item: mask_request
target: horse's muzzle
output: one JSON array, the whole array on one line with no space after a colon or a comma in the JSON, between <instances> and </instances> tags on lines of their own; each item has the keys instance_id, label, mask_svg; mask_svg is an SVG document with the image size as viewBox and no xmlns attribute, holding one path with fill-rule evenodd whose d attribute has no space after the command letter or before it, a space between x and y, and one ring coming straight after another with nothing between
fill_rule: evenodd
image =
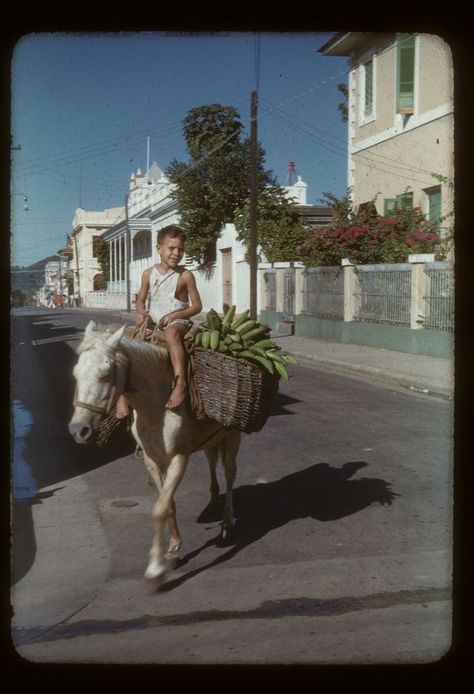
<instances>
[{"instance_id":1,"label":"horse's muzzle","mask_svg":"<svg viewBox=\"0 0 474 694\"><path fill-rule=\"evenodd\" d=\"M68 428L70 433L74 439L76 443L81 444L91 444L95 439L95 432L90 424L84 423L75 423L71 421Z\"/></svg>"}]
</instances>

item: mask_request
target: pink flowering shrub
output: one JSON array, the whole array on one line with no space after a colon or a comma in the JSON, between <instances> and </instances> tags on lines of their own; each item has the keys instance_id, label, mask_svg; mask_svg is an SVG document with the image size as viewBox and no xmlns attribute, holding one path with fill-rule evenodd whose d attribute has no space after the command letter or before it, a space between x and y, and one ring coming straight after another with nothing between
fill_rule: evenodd
<instances>
[{"instance_id":1,"label":"pink flowering shrub","mask_svg":"<svg viewBox=\"0 0 474 694\"><path fill-rule=\"evenodd\" d=\"M406 262L409 254L420 253L435 253L439 260L445 256L445 245L440 239L438 225L427 221L419 208L413 209L397 209L388 217L381 216L374 212L363 212L356 215L350 215L345 219L340 215L332 225L325 227L314 227L310 229L308 237L297 249L299 259L308 266L320 266L339 265L342 258L348 258L355 264L396 263Z\"/></svg>"}]
</instances>

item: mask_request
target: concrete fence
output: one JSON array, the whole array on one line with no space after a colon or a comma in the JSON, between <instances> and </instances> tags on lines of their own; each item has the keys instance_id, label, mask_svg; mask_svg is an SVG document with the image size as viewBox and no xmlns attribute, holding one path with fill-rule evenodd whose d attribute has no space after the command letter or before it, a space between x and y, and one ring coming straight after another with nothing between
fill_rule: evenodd
<instances>
[{"instance_id":1,"label":"concrete fence","mask_svg":"<svg viewBox=\"0 0 474 694\"><path fill-rule=\"evenodd\" d=\"M321 337L397 349L402 351L428 353L437 356L450 356L452 351L452 334L454 327L454 274L452 262L435 262L432 255L415 255L409 257L409 262L401 264L371 265L354 266L346 260L336 267L306 268L300 264L280 263L260 269L261 313L275 329L292 326L295 334Z\"/></svg>"}]
</instances>

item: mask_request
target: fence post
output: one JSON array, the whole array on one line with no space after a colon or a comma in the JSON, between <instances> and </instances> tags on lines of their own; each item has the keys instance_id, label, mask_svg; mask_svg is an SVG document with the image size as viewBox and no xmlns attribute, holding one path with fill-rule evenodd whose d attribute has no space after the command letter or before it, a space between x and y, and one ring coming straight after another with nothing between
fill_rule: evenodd
<instances>
[{"instance_id":1,"label":"fence post","mask_svg":"<svg viewBox=\"0 0 474 694\"><path fill-rule=\"evenodd\" d=\"M295 267L295 288L294 307L294 311L295 315L302 314L304 311L304 284L305 278L304 276L305 268Z\"/></svg>"},{"instance_id":2,"label":"fence post","mask_svg":"<svg viewBox=\"0 0 474 694\"><path fill-rule=\"evenodd\" d=\"M344 304L344 321L346 322L355 320L359 309L360 299L358 292L358 281L355 267L349 260L344 258L341 262L343 269Z\"/></svg>"},{"instance_id":3,"label":"fence post","mask_svg":"<svg viewBox=\"0 0 474 694\"><path fill-rule=\"evenodd\" d=\"M276 303L275 308L276 312L284 313L284 281L285 269L279 266L276 270Z\"/></svg>"},{"instance_id":4,"label":"fence post","mask_svg":"<svg viewBox=\"0 0 474 694\"><path fill-rule=\"evenodd\" d=\"M412 264L411 271L411 290L410 313L410 329L423 329L425 320L427 315L427 276L425 272L425 263L434 260L434 255L428 254L416 254L408 256L408 262Z\"/></svg>"}]
</instances>

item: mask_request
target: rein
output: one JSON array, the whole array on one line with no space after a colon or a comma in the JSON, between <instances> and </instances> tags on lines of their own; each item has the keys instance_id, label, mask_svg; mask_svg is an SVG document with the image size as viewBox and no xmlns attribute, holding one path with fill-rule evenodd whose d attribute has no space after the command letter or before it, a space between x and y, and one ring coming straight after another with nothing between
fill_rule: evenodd
<instances>
[{"instance_id":1,"label":"rein","mask_svg":"<svg viewBox=\"0 0 474 694\"><path fill-rule=\"evenodd\" d=\"M80 400L76 399L77 391L77 383L75 389L75 393L73 403L75 407L79 407L101 415L108 414L117 402L119 395L123 392L126 378L126 371L129 361L125 355L119 352L115 353L103 346L102 349L108 357L112 358L117 368L117 373L116 378L111 390L106 406L100 406Z\"/></svg>"}]
</instances>

